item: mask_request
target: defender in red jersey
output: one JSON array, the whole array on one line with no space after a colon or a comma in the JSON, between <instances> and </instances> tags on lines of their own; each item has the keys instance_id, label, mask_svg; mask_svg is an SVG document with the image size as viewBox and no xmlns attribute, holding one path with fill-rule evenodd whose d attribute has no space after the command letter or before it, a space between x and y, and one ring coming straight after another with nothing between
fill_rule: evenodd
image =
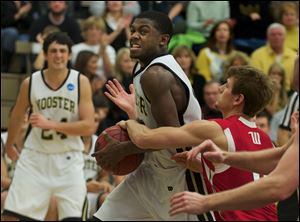
<instances>
[{"instance_id":1,"label":"defender in red jersey","mask_svg":"<svg viewBox=\"0 0 300 222\"><path fill-rule=\"evenodd\" d=\"M245 148L248 150L260 150L272 147L272 143L269 137L256 127L255 123L251 122L251 118L268 104L273 95L273 87L267 76L255 68L247 66L241 67L232 67L227 74L228 78L226 83L220 87L220 95L216 105L223 115L224 119L215 119L210 121L202 120L197 120L190 123L179 128L173 127L163 127L155 129L150 129L132 120L121 122L119 124L128 131L130 138L137 146L142 148L163 149L174 147L191 146L195 146L207 139L210 139L220 147L227 151L240 151ZM262 175L257 175L247 171L237 170L225 165L214 165L214 167L207 161L202 161L202 157L193 158L198 164L191 164L186 157L189 152L185 152L180 154L176 154L174 158L178 163L188 163L187 167L196 171L202 171L207 187L209 193L222 191L238 187L262 177ZM266 206L248 211L228 211L216 212L216 220L277 220L276 209L274 203ZM203 169L196 169L192 167L196 165L199 166L199 162L202 162ZM184 206L183 202L176 202L177 207ZM198 204L197 198L193 198L194 204ZM177 214L171 211L170 215ZM198 193L197 197L202 197ZM174 204L170 206L174 209ZM190 213L199 213L196 211ZM211 168L215 168L214 172Z\"/></svg>"}]
</instances>

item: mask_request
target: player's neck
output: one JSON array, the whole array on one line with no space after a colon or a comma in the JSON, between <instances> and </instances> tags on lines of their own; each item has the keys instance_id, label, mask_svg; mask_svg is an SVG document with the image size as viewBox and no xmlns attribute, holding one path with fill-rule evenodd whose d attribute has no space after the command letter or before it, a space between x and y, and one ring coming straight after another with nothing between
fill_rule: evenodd
<instances>
[{"instance_id":1,"label":"player's neck","mask_svg":"<svg viewBox=\"0 0 300 222\"><path fill-rule=\"evenodd\" d=\"M245 114L241 111L232 110L234 111L230 111L226 113L227 112L222 112L223 117L224 119L228 118L232 116L241 116L246 119L250 121L251 119L250 117Z\"/></svg>"},{"instance_id":2,"label":"player's neck","mask_svg":"<svg viewBox=\"0 0 300 222\"><path fill-rule=\"evenodd\" d=\"M44 71L44 77L46 82L48 83L59 84L66 79L67 76L69 71L67 68L63 69L53 69L49 68L45 70Z\"/></svg>"},{"instance_id":3,"label":"player's neck","mask_svg":"<svg viewBox=\"0 0 300 222\"><path fill-rule=\"evenodd\" d=\"M167 55L168 54L167 51L162 51L164 52L160 52L153 55L148 56L146 59L143 59L139 60L142 68L143 68L152 62L154 59L164 55Z\"/></svg>"}]
</instances>

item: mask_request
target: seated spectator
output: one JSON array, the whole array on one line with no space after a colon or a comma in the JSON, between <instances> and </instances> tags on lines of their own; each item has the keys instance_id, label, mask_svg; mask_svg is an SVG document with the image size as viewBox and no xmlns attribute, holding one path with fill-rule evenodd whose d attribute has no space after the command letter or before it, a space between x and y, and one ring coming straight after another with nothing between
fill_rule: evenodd
<instances>
[{"instance_id":1,"label":"seated spectator","mask_svg":"<svg viewBox=\"0 0 300 222\"><path fill-rule=\"evenodd\" d=\"M185 33L186 29L187 29L186 18L186 10L187 6L189 3L189 1L139 1L138 3L140 4L142 11L146 11L151 10L163 12L164 14L168 14L168 15L172 22L174 26L173 28L173 32L174 34Z\"/></svg>"},{"instance_id":2,"label":"seated spectator","mask_svg":"<svg viewBox=\"0 0 300 222\"><path fill-rule=\"evenodd\" d=\"M209 119L222 118L222 113L217 109L216 104L218 97L220 94L219 88L221 84L215 81L210 81L206 83L204 87L204 98L205 104L202 108L203 119L207 120Z\"/></svg>"},{"instance_id":3,"label":"seated spectator","mask_svg":"<svg viewBox=\"0 0 300 222\"><path fill-rule=\"evenodd\" d=\"M100 135L104 129L114 125L115 123L111 117L110 105L108 100L103 94L104 89L102 89L103 91L99 91L95 94L93 96L93 105L94 103L96 113L98 113L100 119L99 124L97 130L95 134L98 135Z\"/></svg>"},{"instance_id":4,"label":"seated spectator","mask_svg":"<svg viewBox=\"0 0 300 222\"><path fill-rule=\"evenodd\" d=\"M270 121L272 117L271 116L267 111L264 110L260 112L254 117L254 122L255 122L257 127L259 128L268 135L270 135ZM274 145L275 145L273 141L272 141Z\"/></svg>"},{"instance_id":5,"label":"seated spectator","mask_svg":"<svg viewBox=\"0 0 300 222\"><path fill-rule=\"evenodd\" d=\"M228 56L226 60L224 61L223 68L223 72L222 83L223 81L225 82L227 78L226 74L230 67L235 66L240 66L249 65L250 63L250 59L247 54L244 53L239 51L235 51L235 52Z\"/></svg>"},{"instance_id":6,"label":"seated spectator","mask_svg":"<svg viewBox=\"0 0 300 222\"><path fill-rule=\"evenodd\" d=\"M68 4L67 1L48 1L49 13L46 15L41 16L38 20L31 24L31 27L29 31L30 36L30 40L31 42L35 42L38 34L41 33L46 26L51 25L57 26L62 32L66 32L70 37L74 43L78 43L83 40L82 39L80 32L80 28L78 23L76 19L67 15L67 12L66 14Z\"/></svg>"},{"instance_id":7,"label":"seated spectator","mask_svg":"<svg viewBox=\"0 0 300 222\"><path fill-rule=\"evenodd\" d=\"M107 1L106 4L106 12L103 18L105 23L107 34L105 38L105 41L109 44L117 51L121 48L129 45L129 37L130 33L129 26L132 20L132 15L128 14L126 15L123 10L123 5L122 1Z\"/></svg>"},{"instance_id":8,"label":"seated spectator","mask_svg":"<svg viewBox=\"0 0 300 222\"><path fill-rule=\"evenodd\" d=\"M198 31L204 35L207 39L212 31L212 30L216 25L218 23L223 20L229 19L230 15L230 12L229 5L228 1L192 1L188 4L187 9L187 27L193 30Z\"/></svg>"},{"instance_id":9,"label":"seated spectator","mask_svg":"<svg viewBox=\"0 0 300 222\"><path fill-rule=\"evenodd\" d=\"M281 19L281 23L285 26L286 30L285 47L289 48L297 52L299 48L299 19L298 15L299 11L298 10L299 6L295 5L297 4L293 2L283 2L281 6L281 11L280 15Z\"/></svg>"},{"instance_id":10,"label":"seated spectator","mask_svg":"<svg viewBox=\"0 0 300 222\"><path fill-rule=\"evenodd\" d=\"M102 89L105 83L105 78L101 76L97 76L98 62L98 55L90 51L84 50L80 51L77 57L74 68L81 73L86 76L87 76L90 82L92 89L92 93L95 94L99 91L102 91Z\"/></svg>"},{"instance_id":11,"label":"seated spectator","mask_svg":"<svg viewBox=\"0 0 300 222\"><path fill-rule=\"evenodd\" d=\"M278 23L273 23L268 27L267 32L267 44L264 46L254 51L251 56L251 64L255 67L263 71L263 73L267 74L270 67L274 62L280 63L284 68L286 76L285 77L285 89L288 93L291 88L292 72L294 62L296 57L296 53L292 50L288 48L284 47L285 35L285 30L284 26Z\"/></svg>"},{"instance_id":12,"label":"seated spectator","mask_svg":"<svg viewBox=\"0 0 300 222\"><path fill-rule=\"evenodd\" d=\"M139 2L137 1L123 1L123 10L124 14L129 15L136 16L141 13L141 8ZM104 1L91 1L89 7L90 14L94 16L100 16L100 17L104 16L106 7L106 2Z\"/></svg>"},{"instance_id":13,"label":"seated spectator","mask_svg":"<svg viewBox=\"0 0 300 222\"><path fill-rule=\"evenodd\" d=\"M206 82L205 78L199 73L195 65L196 63L196 57L194 53L191 49L186 46L182 45L184 46L179 46L175 48L172 52L172 54L183 70L188 77L190 81L194 91L196 97L201 107L204 105L203 90L203 89Z\"/></svg>"},{"instance_id":14,"label":"seated spectator","mask_svg":"<svg viewBox=\"0 0 300 222\"><path fill-rule=\"evenodd\" d=\"M30 12L32 8L32 3L28 1L1 1L1 72L8 72L13 54L15 53L15 44L17 40L24 41L29 41L29 36L27 33L31 23L32 23L33 19L30 15Z\"/></svg>"},{"instance_id":15,"label":"seated spectator","mask_svg":"<svg viewBox=\"0 0 300 222\"><path fill-rule=\"evenodd\" d=\"M203 75L207 81L212 80L220 81L223 76L223 64L227 57L234 53L235 51L232 44L233 36L230 27L229 23L225 21L222 21L217 23L214 27L211 32L207 43L207 47L203 48L198 56L197 63L196 65L198 69Z\"/></svg>"},{"instance_id":16,"label":"seated spectator","mask_svg":"<svg viewBox=\"0 0 300 222\"><path fill-rule=\"evenodd\" d=\"M38 34L36 40L38 42L33 42L32 45L32 53L37 54L38 54L34 61L33 66L35 70L40 70L44 68L46 68L44 53L43 49L42 48L44 40L50 34L54 32L58 32L60 31L58 27L51 25L47 26L46 26L42 32Z\"/></svg>"},{"instance_id":17,"label":"seated spectator","mask_svg":"<svg viewBox=\"0 0 300 222\"><path fill-rule=\"evenodd\" d=\"M132 75L135 62L134 60L130 58L130 52L129 48L121 48L118 52L117 54L115 67L116 75L116 76L119 81L123 86L127 92L128 93L130 93L129 86L132 82L133 78Z\"/></svg>"},{"instance_id":18,"label":"seated spectator","mask_svg":"<svg viewBox=\"0 0 300 222\"><path fill-rule=\"evenodd\" d=\"M112 74L113 67L115 63L115 59L116 53L112 46L108 45L104 39L105 29L104 23L103 23L102 19L95 17L90 17L83 22L82 30L84 31L82 33L85 41L72 46L71 62L74 67L79 52L83 50L87 50L92 52L96 54L98 58L97 62L98 66L96 74L106 79Z\"/></svg>"},{"instance_id":19,"label":"seated spectator","mask_svg":"<svg viewBox=\"0 0 300 222\"><path fill-rule=\"evenodd\" d=\"M265 45L266 41L265 32L268 26L272 21L271 14L270 16L269 2L265 1L230 1L230 6L231 18L234 24L233 29L234 35L235 37L234 44L237 49L247 53L249 55L255 50L261 46Z\"/></svg>"},{"instance_id":20,"label":"seated spectator","mask_svg":"<svg viewBox=\"0 0 300 222\"><path fill-rule=\"evenodd\" d=\"M274 80L274 85L275 89L273 95L273 97L269 104L266 107L266 109L272 116L277 112L284 108L287 102L288 98L287 93L284 88L285 84L285 72L283 67L278 63L274 63L270 68L268 72L270 79Z\"/></svg>"}]
</instances>

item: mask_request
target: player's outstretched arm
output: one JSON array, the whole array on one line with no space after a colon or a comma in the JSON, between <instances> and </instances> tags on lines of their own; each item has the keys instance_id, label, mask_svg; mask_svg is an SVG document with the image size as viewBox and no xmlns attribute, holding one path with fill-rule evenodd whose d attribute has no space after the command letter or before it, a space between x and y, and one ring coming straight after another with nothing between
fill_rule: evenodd
<instances>
[{"instance_id":1,"label":"player's outstretched arm","mask_svg":"<svg viewBox=\"0 0 300 222\"><path fill-rule=\"evenodd\" d=\"M298 130L292 145L283 155L274 171L268 176L234 189L203 196L198 194L187 192L176 193L171 199L171 204L170 215L175 215L181 213L187 213L200 214L212 210L248 210L267 205L267 204L288 198L297 188L299 184L299 130Z\"/></svg>"},{"instance_id":2,"label":"player's outstretched arm","mask_svg":"<svg viewBox=\"0 0 300 222\"><path fill-rule=\"evenodd\" d=\"M117 79L113 79L113 81L109 80L107 85L106 83L106 87L108 91L103 93L114 103L121 109L126 112L130 119L136 119L136 109L135 102L134 87L132 83L129 87L130 91L130 95L126 92L118 81Z\"/></svg>"},{"instance_id":3,"label":"player's outstretched arm","mask_svg":"<svg viewBox=\"0 0 300 222\"><path fill-rule=\"evenodd\" d=\"M286 150L292 143L293 139L292 138L289 142L282 147L263 150L259 151L251 152L226 152L216 145L213 141L209 140L204 142L197 147L197 151L202 153L205 158L215 163L223 163L241 169L259 173L264 174L269 174L277 166L278 162Z\"/></svg>"}]
</instances>

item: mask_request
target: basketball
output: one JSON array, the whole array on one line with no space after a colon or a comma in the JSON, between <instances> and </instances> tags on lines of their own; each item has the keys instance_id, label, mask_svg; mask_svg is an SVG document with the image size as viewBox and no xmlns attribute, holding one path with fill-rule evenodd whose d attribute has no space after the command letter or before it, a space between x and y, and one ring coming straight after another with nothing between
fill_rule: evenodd
<instances>
[{"instance_id":1,"label":"basketball","mask_svg":"<svg viewBox=\"0 0 300 222\"><path fill-rule=\"evenodd\" d=\"M144 155L142 154L134 154L132 155L127 156L123 159L122 159L112 171L113 175L125 175L130 173L136 169L141 163L143 159ZM119 126L115 125L106 129L105 128L105 132L111 137L121 142L128 141L130 141L129 135L128 135L127 131L123 129ZM107 141L105 139L103 134L100 134L96 142L95 148L95 152L96 152L102 149L107 145ZM105 167L100 166L105 170L108 170L104 168ZM97 160L97 155L95 157Z\"/></svg>"}]
</instances>

